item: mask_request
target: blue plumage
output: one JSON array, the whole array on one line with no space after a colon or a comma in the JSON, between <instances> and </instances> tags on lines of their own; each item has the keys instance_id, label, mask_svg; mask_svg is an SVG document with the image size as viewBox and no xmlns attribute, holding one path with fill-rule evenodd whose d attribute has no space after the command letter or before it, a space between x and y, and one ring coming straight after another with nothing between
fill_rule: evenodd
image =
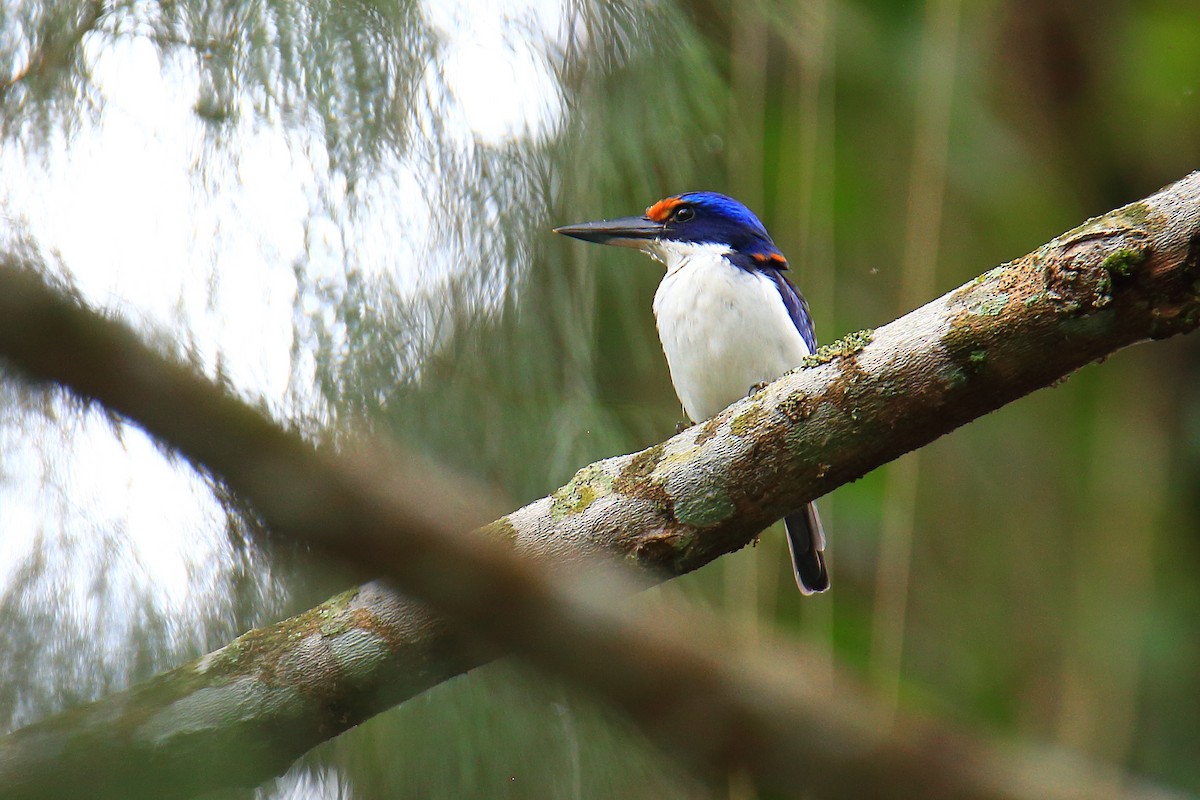
<instances>
[{"instance_id":1,"label":"blue plumage","mask_svg":"<svg viewBox=\"0 0 1200 800\"><path fill-rule=\"evenodd\" d=\"M750 263L763 264L769 262L777 268L787 269L787 262L756 215L740 202L728 196L713 192L689 192L670 199L678 202L674 209L690 207L695 215L685 220L667 220L664 235L678 241L697 243L716 243L728 245L736 255Z\"/></svg>"},{"instance_id":2,"label":"blue plumage","mask_svg":"<svg viewBox=\"0 0 1200 800\"><path fill-rule=\"evenodd\" d=\"M732 252L727 257L730 262L743 269L757 271L767 276L776 287L789 315L812 353L817 347L814 327L806 300L782 272L790 266L759 219L744 205L731 197L713 192L690 192L672 198L694 209L694 216L683 222L668 222L664 235L679 241L728 245Z\"/></svg>"},{"instance_id":3,"label":"blue plumage","mask_svg":"<svg viewBox=\"0 0 1200 800\"><path fill-rule=\"evenodd\" d=\"M817 348L814 326L810 316L808 303L804 297L779 269L771 268L764 268L760 270L770 278L778 291L791 319L811 352L815 353Z\"/></svg>"}]
</instances>

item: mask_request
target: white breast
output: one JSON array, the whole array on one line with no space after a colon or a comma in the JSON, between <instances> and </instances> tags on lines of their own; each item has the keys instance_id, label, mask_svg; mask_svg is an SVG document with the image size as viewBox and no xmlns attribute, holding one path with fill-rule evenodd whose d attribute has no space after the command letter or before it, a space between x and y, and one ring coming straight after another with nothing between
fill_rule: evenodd
<instances>
[{"instance_id":1,"label":"white breast","mask_svg":"<svg viewBox=\"0 0 1200 800\"><path fill-rule=\"evenodd\" d=\"M790 318L776 287L767 276L737 268L722 257L728 250L720 245L681 245L674 243L657 243L651 254L667 265L667 273L656 291L653 307L661 341L668 363L673 384L686 413L694 422L706 419L742 397L757 383L773 380L797 365L810 351Z\"/></svg>"}]
</instances>

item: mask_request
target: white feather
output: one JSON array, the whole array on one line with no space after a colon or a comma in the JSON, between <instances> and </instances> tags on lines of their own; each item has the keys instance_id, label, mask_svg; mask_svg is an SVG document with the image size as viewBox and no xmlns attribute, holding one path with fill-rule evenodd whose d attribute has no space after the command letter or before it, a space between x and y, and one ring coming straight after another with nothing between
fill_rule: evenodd
<instances>
[{"instance_id":1,"label":"white feather","mask_svg":"<svg viewBox=\"0 0 1200 800\"><path fill-rule=\"evenodd\" d=\"M774 380L797 365L810 350L789 316L780 294L768 276L736 267L723 257L731 251L724 245L657 241L646 244L645 250L668 268L655 294L653 307L662 346L666 355L674 388L688 416L694 421L706 419L746 395L754 384Z\"/></svg>"}]
</instances>

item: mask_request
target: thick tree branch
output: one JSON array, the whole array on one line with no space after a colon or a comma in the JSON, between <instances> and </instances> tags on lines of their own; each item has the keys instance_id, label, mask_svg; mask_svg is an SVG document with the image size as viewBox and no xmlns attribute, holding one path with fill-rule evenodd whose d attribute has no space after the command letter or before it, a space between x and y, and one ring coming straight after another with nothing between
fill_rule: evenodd
<instances>
[{"instance_id":1,"label":"thick tree branch","mask_svg":"<svg viewBox=\"0 0 1200 800\"><path fill-rule=\"evenodd\" d=\"M118 792L126 780L174 794L260 781L324 738L507 648L589 687L696 764L749 769L765 785L827 797L895 796L996 798L1090 796L1110 787L1091 773L1019 758L927 724L909 721L890 731L872 728L869 704L849 684L831 698L805 686L803 669L719 656L686 625L680 630L622 617L586 582L564 580L564 571L591 554L615 554L660 576L680 575L742 545L784 512L1129 343L1192 330L1200 323L1200 174L1194 174L1148 199L1086 223L1027 256L994 270L879 330L849 336L759 394L658 446L587 466L559 491L486 526L482 537L463 537L472 517L464 502L417 468L385 472L337 455L317 453L188 371L147 350L129 331L73 306L8 263L0 272L0 351L29 374L98 399L227 480L276 529L371 566L429 602L458 628L372 584L270 628L254 631L212 654L127 692L19 731L0 742L0 795ZM540 566L512 557L513 549L541 560Z\"/></svg>"}]
</instances>

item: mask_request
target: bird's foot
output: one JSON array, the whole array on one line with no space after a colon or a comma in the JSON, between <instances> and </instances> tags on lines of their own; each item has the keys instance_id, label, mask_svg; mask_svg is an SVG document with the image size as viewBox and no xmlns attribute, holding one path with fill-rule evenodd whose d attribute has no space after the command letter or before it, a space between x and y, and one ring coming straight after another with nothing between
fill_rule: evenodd
<instances>
[{"instance_id":1,"label":"bird's foot","mask_svg":"<svg viewBox=\"0 0 1200 800\"><path fill-rule=\"evenodd\" d=\"M763 391L770 383L766 381L761 381L751 385L747 393L747 397L752 397L759 392Z\"/></svg>"},{"instance_id":2,"label":"bird's foot","mask_svg":"<svg viewBox=\"0 0 1200 800\"><path fill-rule=\"evenodd\" d=\"M694 425L690 420L684 420L676 423L675 430L676 435L680 434L688 429Z\"/></svg>"}]
</instances>

